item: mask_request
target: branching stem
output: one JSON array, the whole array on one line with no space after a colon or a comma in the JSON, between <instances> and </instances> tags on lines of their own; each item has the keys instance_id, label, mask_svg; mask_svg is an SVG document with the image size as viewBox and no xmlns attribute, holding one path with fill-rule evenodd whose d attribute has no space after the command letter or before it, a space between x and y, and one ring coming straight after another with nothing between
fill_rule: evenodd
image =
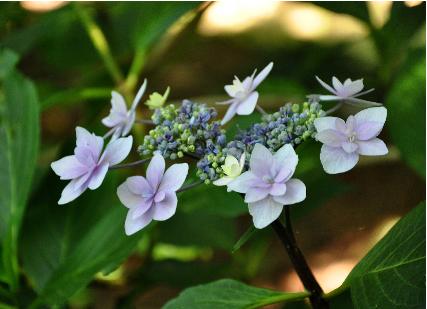
<instances>
[{"instance_id":1,"label":"branching stem","mask_svg":"<svg viewBox=\"0 0 427 309\"><path fill-rule=\"evenodd\" d=\"M202 180L200 180L195 182L182 187L178 190L176 191L177 193L185 191L191 189L204 183Z\"/></svg>"},{"instance_id":2,"label":"branching stem","mask_svg":"<svg viewBox=\"0 0 427 309\"><path fill-rule=\"evenodd\" d=\"M144 159L129 163L116 165L110 167L109 169L116 169L129 168L137 166L143 164L148 161L152 159L151 158L147 158L145 159Z\"/></svg>"}]
</instances>

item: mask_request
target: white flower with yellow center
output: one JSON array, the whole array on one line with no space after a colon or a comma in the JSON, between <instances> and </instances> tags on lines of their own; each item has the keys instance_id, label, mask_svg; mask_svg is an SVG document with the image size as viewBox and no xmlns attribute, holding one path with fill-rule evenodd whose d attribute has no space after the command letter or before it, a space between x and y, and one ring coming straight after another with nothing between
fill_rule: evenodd
<instances>
[{"instance_id":1,"label":"white flower with yellow center","mask_svg":"<svg viewBox=\"0 0 427 309\"><path fill-rule=\"evenodd\" d=\"M245 154L243 153L240 158L240 162L235 157L231 155L228 155L225 160L225 164L221 166L221 167L224 172L225 176L221 178L214 181L213 184L217 186L222 186L227 185L240 175L242 173L245 163ZM227 191L231 191L228 189L227 187Z\"/></svg>"}]
</instances>

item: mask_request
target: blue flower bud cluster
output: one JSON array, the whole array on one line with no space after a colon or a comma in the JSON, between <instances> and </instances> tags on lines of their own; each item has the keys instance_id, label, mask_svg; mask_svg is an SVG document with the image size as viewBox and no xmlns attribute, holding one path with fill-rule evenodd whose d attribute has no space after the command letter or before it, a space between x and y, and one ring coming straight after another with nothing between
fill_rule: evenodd
<instances>
[{"instance_id":1,"label":"blue flower bud cluster","mask_svg":"<svg viewBox=\"0 0 427 309\"><path fill-rule=\"evenodd\" d=\"M238 157L244 152L246 156L247 163L250 158L250 154L255 144L260 143L267 147L270 151L274 152L281 148L284 144L290 144L296 146L306 140L314 136L316 132L314 125L314 120L325 115L320 104L316 102L308 103L306 102L300 105L288 103L279 109L279 111L272 114L264 115L261 122L253 125L248 129L240 132L236 135L234 140L229 143L223 152Z\"/></svg>"},{"instance_id":2,"label":"blue flower bud cluster","mask_svg":"<svg viewBox=\"0 0 427 309\"><path fill-rule=\"evenodd\" d=\"M203 158L198 162L198 170L197 175L203 180L208 183L224 176L221 166L228 154L240 159L241 154L245 153L247 165L249 163L250 155L255 144L260 143L274 152L281 148L284 144L292 144L294 147L299 144L315 135L314 120L319 117L324 116L324 112L318 102L305 103L300 105L288 103L279 109L279 111L272 114L264 115L261 122L252 125L249 129L241 131L236 135L234 140L229 142L226 147L221 149L216 153L211 153Z\"/></svg>"},{"instance_id":3,"label":"blue flower bud cluster","mask_svg":"<svg viewBox=\"0 0 427 309\"><path fill-rule=\"evenodd\" d=\"M217 115L215 108L208 107L204 104L196 103L185 99L180 106L170 105L156 109L152 115L152 119L156 127L149 132L144 138L143 144L138 147L139 153L144 156L152 155L153 152L158 151L166 158L173 160L180 158L187 154L197 157L203 157L212 153L218 153L226 144L225 132L220 126L220 121L213 121Z\"/></svg>"}]
</instances>

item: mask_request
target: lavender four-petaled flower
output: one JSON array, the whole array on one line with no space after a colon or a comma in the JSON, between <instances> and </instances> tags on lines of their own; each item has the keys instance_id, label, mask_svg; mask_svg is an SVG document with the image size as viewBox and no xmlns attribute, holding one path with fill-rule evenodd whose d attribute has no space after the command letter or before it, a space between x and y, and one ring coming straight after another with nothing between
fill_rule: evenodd
<instances>
[{"instance_id":1,"label":"lavender four-petaled flower","mask_svg":"<svg viewBox=\"0 0 427 309\"><path fill-rule=\"evenodd\" d=\"M293 175L298 162L298 157L290 144L283 145L274 155L265 147L261 144L256 144L252 152L250 160L250 170L245 172L228 184L228 188L239 193L245 193L245 201L248 205L249 211L253 218L254 226L259 229L266 227L280 216L284 206L300 202L306 198L306 188L303 182L297 179L290 179Z\"/></svg>"},{"instance_id":2,"label":"lavender four-petaled flower","mask_svg":"<svg viewBox=\"0 0 427 309\"><path fill-rule=\"evenodd\" d=\"M317 96L320 101L341 101L345 103L356 104L365 104L373 106L381 106L381 103L364 100L357 97L364 95L373 91L375 89L370 89L362 92L363 88L364 88L363 79L359 79L354 81L348 78L342 83L334 76L332 79L332 83L333 87L327 84L318 77L316 76L317 81L327 90L334 95L319 95Z\"/></svg>"},{"instance_id":3,"label":"lavender four-petaled flower","mask_svg":"<svg viewBox=\"0 0 427 309\"><path fill-rule=\"evenodd\" d=\"M221 123L223 125L233 118L236 113L239 115L247 115L251 114L254 110L258 101L259 93L255 90L259 85L267 76L270 72L274 64L271 61L255 78L256 70L254 71L252 75L247 77L241 82L236 76L232 85L226 85L225 90L232 99L222 102L216 104L223 104L230 105Z\"/></svg>"},{"instance_id":4,"label":"lavender four-petaled flower","mask_svg":"<svg viewBox=\"0 0 427 309\"><path fill-rule=\"evenodd\" d=\"M125 100L121 94L115 91L112 91L111 106L110 112L108 116L102 119L102 123L106 126L112 128L109 132L113 132L113 139L117 138L121 136L126 136L130 131L135 121L136 114L135 110L141 99L144 93L146 88L147 80L143 80L145 81L138 91L133 101L131 108L128 111L127 109Z\"/></svg>"},{"instance_id":5,"label":"lavender four-petaled flower","mask_svg":"<svg viewBox=\"0 0 427 309\"><path fill-rule=\"evenodd\" d=\"M149 224L152 220L161 221L167 220L175 214L177 203L177 198L176 191L183 185L188 173L188 163L174 164L165 171L165 161L162 155L155 153L147 168L146 178L139 176L130 177L122 184L118 187L117 192L120 201L129 209L125 223L125 234L131 235L142 229Z\"/></svg>"},{"instance_id":6,"label":"lavender four-petaled flower","mask_svg":"<svg viewBox=\"0 0 427 309\"><path fill-rule=\"evenodd\" d=\"M52 163L51 167L55 173L59 176L61 180L71 180L69 184L63 190L58 204L64 204L70 202L78 197L88 188L95 191L102 183L109 168L123 161L128 155L131 149L133 140L131 136L124 138L119 138L110 142L106 147L104 152L102 153L104 142L103 138L90 133L85 129L81 127L76 127L76 146L74 150L74 155L67 156L59 160Z\"/></svg>"},{"instance_id":7,"label":"lavender four-petaled flower","mask_svg":"<svg viewBox=\"0 0 427 309\"><path fill-rule=\"evenodd\" d=\"M322 117L315 120L314 124L318 133L317 132L316 138L325 145L322 146L320 157L324 170L328 173L333 174L345 172L353 168L357 163L359 159L359 155L375 156L388 154L388 150L384 142L377 137L383 128L387 115L387 110L383 107L373 107L361 111L354 116L349 116L346 122L340 118L334 117Z\"/></svg>"}]
</instances>

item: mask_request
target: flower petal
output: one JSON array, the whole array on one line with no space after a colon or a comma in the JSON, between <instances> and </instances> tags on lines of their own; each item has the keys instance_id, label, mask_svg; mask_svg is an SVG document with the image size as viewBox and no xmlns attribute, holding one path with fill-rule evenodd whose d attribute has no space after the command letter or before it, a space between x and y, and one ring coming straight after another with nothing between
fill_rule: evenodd
<instances>
[{"instance_id":1,"label":"flower petal","mask_svg":"<svg viewBox=\"0 0 427 309\"><path fill-rule=\"evenodd\" d=\"M335 89L334 89L323 81L317 76L314 77L317 79L317 80L322 86L323 87L328 91L334 94L336 94L336 93Z\"/></svg>"},{"instance_id":2,"label":"flower petal","mask_svg":"<svg viewBox=\"0 0 427 309\"><path fill-rule=\"evenodd\" d=\"M286 144L280 148L274 155L274 159L277 163L277 165L281 170L284 166L290 170L291 170L291 175L293 174L295 170L298 163L298 156L295 151L291 144Z\"/></svg>"},{"instance_id":3,"label":"flower petal","mask_svg":"<svg viewBox=\"0 0 427 309\"><path fill-rule=\"evenodd\" d=\"M314 125L316 129L317 132L320 132L329 129L335 130L337 129L336 126L337 119L341 119L340 118L334 117L321 117L314 120Z\"/></svg>"},{"instance_id":4,"label":"flower petal","mask_svg":"<svg viewBox=\"0 0 427 309\"><path fill-rule=\"evenodd\" d=\"M273 67L273 62L270 62L254 79L252 85L252 90L256 89L259 85L268 75L271 71Z\"/></svg>"},{"instance_id":5,"label":"flower petal","mask_svg":"<svg viewBox=\"0 0 427 309\"><path fill-rule=\"evenodd\" d=\"M164 174L158 189L160 191L175 191L179 189L183 184L188 174L188 171L189 167L187 163L182 163L180 164L174 164L168 168Z\"/></svg>"},{"instance_id":6,"label":"flower petal","mask_svg":"<svg viewBox=\"0 0 427 309\"><path fill-rule=\"evenodd\" d=\"M87 172L88 170L86 166L80 163L74 155L70 155L51 163L51 167L54 172L59 176L61 180L65 180L77 178Z\"/></svg>"},{"instance_id":7,"label":"flower petal","mask_svg":"<svg viewBox=\"0 0 427 309\"><path fill-rule=\"evenodd\" d=\"M152 213L151 208L150 210L146 212L142 215L139 217L135 219L132 216L132 212L130 211L128 212L125 223L125 232L128 236L133 234L137 232L147 226L152 220Z\"/></svg>"},{"instance_id":8,"label":"flower petal","mask_svg":"<svg viewBox=\"0 0 427 309\"><path fill-rule=\"evenodd\" d=\"M242 115L247 115L251 114L254 110L256 106L259 95L258 92L254 91L244 100L239 103L237 107L237 114Z\"/></svg>"},{"instance_id":9,"label":"flower petal","mask_svg":"<svg viewBox=\"0 0 427 309\"><path fill-rule=\"evenodd\" d=\"M358 148L358 147L357 143L345 142L343 142L341 146L344 151L348 153L352 153L356 151Z\"/></svg>"},{"instance_id":10,"label":"flower petal","mask_svg":"<svg viewBox=\"0 0 427 309\"><path fill-rule=\"evenodd\" d=\"M119 93L115 91L112 91L111 96L111 103L112 107L110 113L114 113L113 112L122 114L126 114L127 112L127 108L126 103L122 95Z\"/></svg>"},{"instance_id":11,"label":"flower petal","mask_svg":"<svg viewBox=\"0 0 427 309\"><path fill-rule=\"evenodd\" d=\"M174 215L175 214L178 200L175 192L167 192L164 199L160 202L154 204L153 209L153 219L159 221L163 221L168 219Z\"/></svg>"},{"instance_id":12,"label":"flower petal","mask_svg":"<svg viewBox=\"0 0 427 309\"><path fill-rule=\"evenodd\" d=\"M165 168L165 161L163 157L163 156L158 153L155 153L149 164L147 168L146 175L147 180L153 189L158 188L164 174Z\"/></svg>"},{"instance_id":13,"label":"flower petal","mask_svg":"<svg viewBox=\"0 0 427 309\"><path fill-rule=\"evenodd\" d=\"M344 86L343 85L334 75L332 79L332 84L335 90L336 90L336 94L339 96L340 96L340 92L341 92Z\"/></svg>"},{"instance_id":14,"label":"flower petal","mask_svg":"<svg viewBox=\"0 0 427 309\"><path fill-rule=\"evenodd\" d=\"M387 147L384 142L380 139L379 138L375 138L367 141L357 141L359 148L358 150L359 154L364 155L373 156L384 155L388 153L388 151Z\"/></svg>"},{"instance_id":15,"label":"flower petal","mask_svg":"<svg viewBox=\"0 0 427 309\"><path fill-rule=\"evenodd\" d=\"M373 138L379 135L384 125L379 122L378 122L367 121L362 123L359 125L358 123L356 130L357 139L365 141Z\"/></svg>"},{"instance_id":16,"label":"flower petal","mask_svg":"<svg viewBox=\"0 0 427 309\"><path fill-rule=\"evenodd\" d=\"M82 147L86 147L89 148L94 158L99 158L100 155L102 151L103 145L104 142L102 137L90 133L85 129L81 127L76 127L76 148Z\"/></svg>"},{"instance_id":17,"label":"flower petal","mask_svg":"<svg viewBox=\"0 0 427 309\"><path fill-rule=\"evenodd\" d=\"M325 145L323 145L321 149L320 158L322 164L324 169L327 173L332 174L342 173L347 171L351 169L357 164L359 157L358 152L350 153L346 153L342 148L332 147Z\"/></svg>"},{"instance_id":18,"label":"flower petal","mask_svg":"<svg viewBox=\"0 0 427 309\"><path fill-rule=\"evenodd\" d=\"M271 188L269 194L273 196L280 196L285 194L287 190L287 185L284 183L274 183Z\"/></svg>"},{"instance_id":19,"label":"flower petal","mask_svg":"<svg viewBox=\"0 0 427 309\"><path fill-rule=\"evenodd\" d=\"M74 200L82 194L87 188L87 183L81 186L76 186L75 184L78 180L79 179L75 179L70 181L66 187L62 190L60 201L59 199L58 204L65 204L70 202Z\"/></svg>"},{"instance_id":20,"label":"flower petal","mask_svg":"<svg viewBox=\"0 0 427 309\"><path fill-rule=\"evenodd\" d=\"M354 116L357 122L357 128L362 130L364 126L369 126L371 127L368 133L374 133L374 131L377 136L382 129L387 117L387 109L384 107L372 107L363 110L358 113ZM362 138L366 138L370 134L366 134L366 136L362 136ZM371 123L376 123L377 125L375 126Z\"/></svg>"},{"instance_id":21,"label":"flower petal","mask_svg":"<svg viewBox=\"0 0 427 309\"><path fill-rule=\"evenodd\" d=\"M239 176L231 182L228 184L228 188L233 191L240 193L247 193L248 190L256 184L261 181L259 178L250 171L246 171Z\"/></svg>"},{"instance_id":22,"label":"flower petal","mask_svg":"<svg viewBox=\"0 0 427 309\"><path fill-rule=\"evenodd\" d=\"M342 133L336 130L327 129L317 133L316 135L316 139L326 145L334 147L340 147L342 143L346 142L346 136Z\"/></svg>"},{"instance_id":23,"label":"flower petal","mask_svg":"<svg viewBox=\"0 0 427 309\"><path fill-rule=\"evenodd\" d=\"M142 196L140 194L136 194L132 191L130 189L127 183L128 181L127 179L125 182L120 185L117 189L117 194L121 203L126 207L129 208L134 208L142 204L143 204L144 200ZM136 176L134 177L139 177L143 178L140 176Z\"/></svg>"},{"instance_id":24,"label":"flower petal","mask_svg":"<svg viewBox=\"0 0 427 309\"><path fill-rule=\"evenodd\" d=\"M214 185L219 186L223 186L227 185L234 180L234 178L226 176L223 177L218 179L214 181L213 182Z\"/></svg>"},{"instance_id":25,"label":"flower petal","mask_svg":"<svg viewBox=\"0 0 427 309\"><path fill-rule=\"evenodd\" d=\"M357 79L359 80L351 81L345 85L346 96L352 96L358 93L363 90L364 86L363 81L363 79Z\"/></svg>"},{"instance_id":26,"label":"flower petal","mask_svg":"<svg viewBox=\"0 0 427 309\"><path fill-rule=\"evenodd\" d=\"M132 128L134 124L136 115L135 111L131 111L127 117L126 123L123 127L121 134L121 136L125 136L128 135Z\"/></svg>"},{"instance_id":27,"label":"flower petal","mask_svg":"<svg viewBox=\"0 0 427 309\"><path fill-rule=\"evenodd\" d=\"M289 205L301 202L301 201L305 200L306 196L306 187L304 183L300 180L298 179L290 179L290 180L286 182L286 193L280 196L274 196L273 199L277 202L283 205Z\"/></svg>"},{"instance_id":28,"label":"flower petal","mask_svg":"<svg viewBox=\"0 0 427 309\"><path fill-rule=\"evenodd\" d=\"M107 146L100 161L107 162L111 167L123 161L129 154L132 147L133 140L132 136L129 136L125 138L119 138L110 142Z\"/></svg>"},{"instance_id":29,"label":"flower petal","mask_svg":"<svg viewBox=\"0 0 427 309\"><path fill-rule=\"evenodd\" d=\"M236 113L238 105L238 102L234 101L228 108L228 109L221 122L221 125L223 125L232 119Z\"/></svg>"},{"instance_id":30,"label":"flower petal","mask_svg":"<svg viewBox=\"0 0 427 309\"><path fill-rule=\"evenodd\" d=\"M90 180L88 184L89 189L94 190L98 188L102 183L105 177L109 167L109 164L107 163L103 163L95 168L90 177Z\"/></svg>"},{"instance_id":31,"label":"flower petal","mask_svg":"<svg viewBox=\"0 0 427 309\"><path fill-rule=\"evenodd\" d=\"M284 206L279 203L275 202L271 197L268 197L263 200L248 204L249 212L253 218L253 223L256 228L261 229L267 226L277 219L280 215Z\"/></svg>"},{"instance_id":32,"label":"flower petal","mask_svg":"<svg viewBox=\"0 0 427 309\"><path fill-rule=\"evenodd\" d=\"M263 199L266 198L270 191L270 188L268 187L266 188L252 188L246 193L244 201L247 203L252 203Z\"/></svg>"},{"instance_id":33,"label":"flower petal","mask_svg":"<svg viewBox=\"0 0 427 309\"><path fill-rule=\"evenodd\" d=\"M140 176L133 176L127 178L126 183L127 186L130 191L135 194L140 195L143 197L149 197L153 195L154 193L154 188L152 188L148 182L144 177Z\"/></svg>"},{"instance_id":34,"label":"flower petal","mask_svg":"<svg viewBox=\"0 0 427 309\"><path fill-rule=\"evenodd\" d=\"M141 99L146 89L147 83L147 79L144 79L144 81L140 88L139 89L133 101L132 105L130 109L130 111L135 111L135 110Z\"/></svg>"},{"instance_id":35,"label":"flower petal","mask_svg":"<svg viewBox=\"0 0 427 309\"><path fill-rule=\"evenodd\" d=\"M251 172L260 178L270 174L271 167L274 161L274 158L270 151L262 144L258 143L259 144L255 144L254 148L251 154L250 163L250 168Z\"/></svg>"}]
</instances>

